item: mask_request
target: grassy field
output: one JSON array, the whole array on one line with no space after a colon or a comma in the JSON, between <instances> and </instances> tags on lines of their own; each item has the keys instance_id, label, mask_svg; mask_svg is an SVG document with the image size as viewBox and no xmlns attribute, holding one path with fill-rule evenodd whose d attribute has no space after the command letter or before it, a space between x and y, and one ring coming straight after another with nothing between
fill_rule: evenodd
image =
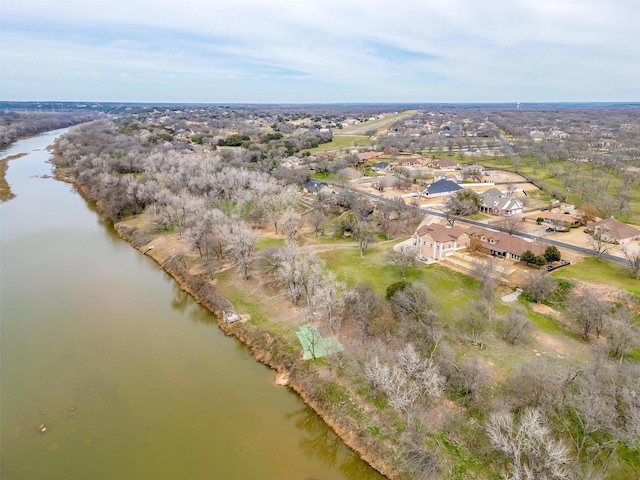
<instances>
[{"instance_id":1,"label":"grassy field","mask_svg":"<svg viewBox=\"0 0 640 480\"><path fill-rule=\"evenodd\" d=\"M516 171L523 176L535 179L536 183L543 186L548 199L552 198L549 192L555 189L568 193L568 201L578 206L585 201L580 191L576 189L568 190L565 186L565 179L564 166L568 161L558 161L542 165L533 157L522 157ZM599 199L606 195L615 197L622 182L621 178L611 171L589 163L571 163L571 175L585 178L587 182L597 179L603 182L606 186L593 202L597 204ZM516 169L506 157L474 157L473 159L455 154L452 158L463 163L478 163L486 166L515 172ZM633 188L630 204L630 215L618 217L623 221L638 224L640 223L640 189ZM552 174L552 170L556 170L556 174Z\"/></svg>"},{"instance_id":2,"label":"grassy field","mask_svg":"<svg viewBox=\"0 0 640 480\"><path fill-rule=\"evenodd\" d=\"M596 283L600 283L633 293L640 296L640 281L631 277L629 268L603 259L598 260L594 258L586 258L585 260L565 267L552 274L558 278L562 278L586 281Z\"/></svg>"},{"instance_id":3,"label":"grassy field","mask_svg":"<svg viewBox=\"0 0 640 480\"><path fill-rule=\"evenodd\" d=\"M335 134L333 138L332 142L322 144L315 148L307 150L312 154L349 148L354 148L358 146L371 146L372 142L368 136L360 135L353 135L349 136L345 135L339 135Z\"/></svg>"},{"instance_id":4,"label":"grassy field","mask_svg":"<svg viewBox=\"0 0 640 480\"><path fill-rule=\"evenodd\" d=\"M399 120L407 119L413 116L417 113L417 110L408 110L392 115L386 116L381 119L371 120L347 127L341 130L341 134L348 135L351 133L361 133L365 130L374 129L379 130L392 124Z\"/></svg>"}]
</instances>

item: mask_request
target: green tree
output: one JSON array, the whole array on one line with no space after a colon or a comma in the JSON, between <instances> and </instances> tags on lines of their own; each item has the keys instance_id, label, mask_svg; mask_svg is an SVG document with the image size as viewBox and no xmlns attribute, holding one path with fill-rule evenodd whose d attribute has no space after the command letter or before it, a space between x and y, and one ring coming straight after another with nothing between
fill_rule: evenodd
<instances>
[{"instance_id":1,"label":"green tree","mask_svg":"<svg viewBox=\"0 0 640 480\"><path fill-rule=\"evenodd\" d=\"M543 255L547 262L559 261L561 258L561 254L557 247L552 245L547 247Z\"/></svg>"},{"instance_id":2,"label":"green tree","mask_svg":"<svg viewBox=\"0 0 640 480\"><path fill-rule=\"evenodd\" d=\"M535 264L536 262L536 256L532 251L528 250L524 251L521 256L521 260L523 263L530 264Z\"/></svg>"}]
</instances>

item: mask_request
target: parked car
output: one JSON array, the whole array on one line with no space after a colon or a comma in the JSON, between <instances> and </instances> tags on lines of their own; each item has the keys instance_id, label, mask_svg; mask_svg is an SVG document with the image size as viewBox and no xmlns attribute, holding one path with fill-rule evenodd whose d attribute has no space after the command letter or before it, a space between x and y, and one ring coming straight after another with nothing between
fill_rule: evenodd
<instances>
[{"instance_id":1,"label":"parked car","mask_svg":"<svg viewBox=\"0 0 640 480\"><path fill-rule=\"evenodd\" d=\"M549 226L546 230L546 232L554 232L555 230L554 228L550 227Z\"/></svg>"}]
</instances>

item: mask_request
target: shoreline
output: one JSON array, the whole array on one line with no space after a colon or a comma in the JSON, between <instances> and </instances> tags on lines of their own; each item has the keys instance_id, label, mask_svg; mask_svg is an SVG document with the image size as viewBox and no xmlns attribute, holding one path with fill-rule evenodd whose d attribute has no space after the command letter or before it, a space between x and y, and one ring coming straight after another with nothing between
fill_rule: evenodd
<instances>
[{"instance_id":1,"label":"shoreline","mask_svg":"<svg viewBox=\"0 0 640 480\"><path fill-rule=\"evenodd\" d=\"M0 159L0 203L3 203L15 198L15 194L11 191L11 187L6 180L6 175L9 165L10 161L18 159L27 155L27 153L20 153L13 155Z\"/></svg>"},{"instance_id":2,"label":"shoreline","mask_svg":"<svg viewBox=\"0 0 640 480\"><path fill-rule=\"evenodd\" d=\"M277 345L277 338L252 324L237 322L229 325L223 318L222 311L233 306L226 298L219 294L212 283L199 278L177 263L163 258L164 250L156 248L149 249L153 240L139 246L132 237L135 230L127 226L125 220L112 225L119 237L141 253L149 257L178 284L180 288L188 294L211 314L215 315L218 326L226 336L233 337L248 347L254 359L275 371L277 375L287 378L286 384L329 426L345 445L357 453L362 460L379 473L390 480L399 479L399 474L365 450L364 442L359 442L357 433L333 418L328 410L321 405L297 378L295 364L287 367L286 362L274 359L273 350L267 347ZM220 303L210 300L215 297Z\"/></svg>"},{"instance_id":3,"label":"shoreline","mask_svg":"<svg viewBox=\"0 0 640 480\"><path fill-rule=\"evenodd\" d=\"M300 364L277 350L277 344L283 342L278 337L248 322L229 324L223 319L222 311L233 306L225 297L218 293L212 281L206 281L198 275L191 273L170 255L164 258L167 252L161 248L149 248L153 242L153 237L146 236L144 243L135 240L134 235L139 229L127 225L127 219L113 224L114 230L120 239L128 243L142 254L148 256L186 292L200 305L207 309L211 315L215 315L218 326L225 335L232 337L248 347L254 359L275 371L277 376L284 376L287 380L286 385L296 393L308 407L312 409L334 433L370 467L389 480L400 480L401 472L387 461L371 452L370 444L358 433L356 426L341 422L331 414L330 409L313 396L312 392L305 387L298 376L296 367L304 367L306 364ZM85 201L96 204L77 183L73 177L57 167L54 170L54 179L74 185ZM323 381L318 375L314 374L315 386ZM98 212L102 211L97 204Z\"/></svg>"}]
</instances>

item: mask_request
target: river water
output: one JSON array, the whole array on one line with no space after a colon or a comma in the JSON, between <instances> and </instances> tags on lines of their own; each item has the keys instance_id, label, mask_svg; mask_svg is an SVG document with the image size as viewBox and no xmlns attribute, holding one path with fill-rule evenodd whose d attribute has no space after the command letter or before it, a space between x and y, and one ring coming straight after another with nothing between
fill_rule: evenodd
<instances>
[{"instance_id":1,"label":"river water","mask_svg":"<svg viewBox=\"0 0 640 480\"><path fill-rule=\"evenodd\" d=\"M242 344L221 334L213 317L176 287L175 283L150 260L125 243L68 184L39 176L52 173L46 148L63 129L20 141L0 153L0 158L24 152L28 155L10 162L7 179L16 197L0 206L1 478L5 480L123 480L274 479L280 480L337 479L382 480L381 476L363 462L289 389L273 386L273 372L256 362Z\"/></svg>"}]
</instances>

